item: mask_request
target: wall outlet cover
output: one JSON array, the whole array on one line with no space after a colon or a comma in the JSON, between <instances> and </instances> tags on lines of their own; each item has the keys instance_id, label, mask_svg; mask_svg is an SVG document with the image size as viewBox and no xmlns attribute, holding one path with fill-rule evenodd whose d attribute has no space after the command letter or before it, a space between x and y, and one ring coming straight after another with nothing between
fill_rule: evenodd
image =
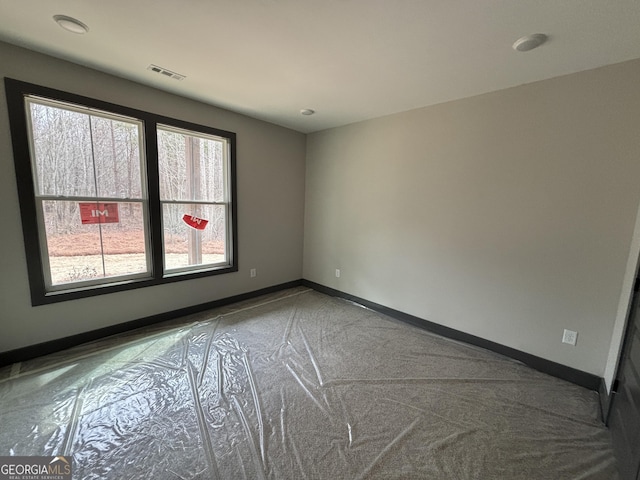
<instances>
[{"instance_id":1,"label":"wall outlet cover","mask_svg":"<svg viewBox=\"0 0 640 480\"><path fill-rule=\"evenodd\" d=\"M562 340L563 343L568 344L574 346L576 345L578 333L575 331L564 329Z\"/></svg>"}]
</instances>

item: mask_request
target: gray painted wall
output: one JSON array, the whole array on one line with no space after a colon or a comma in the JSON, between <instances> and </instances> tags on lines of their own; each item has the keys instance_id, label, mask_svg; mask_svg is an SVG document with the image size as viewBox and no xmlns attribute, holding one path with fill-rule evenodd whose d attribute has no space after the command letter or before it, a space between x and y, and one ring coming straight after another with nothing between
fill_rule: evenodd
<instances>
[{"instance_id":1,"label":"gray painted wall","mask_svg":"<svg viewBox=\"0 0 640 480\"><path fill-rule=\"evenodd\" d=\"M0 88L0 223L0 351L5 351L115 324L243 293L301 278L302 268L305 136L293 131L147 87L73 64L9 45L0 42L0 77L9 77L230 131L237 132L239 272L235 273L37 307L31 307L4 88L4 83ZM249 268L257 268L258 275L253 279L249 277Z\"/></svg>"},{"instance_id":2,"label":"gray painted wall","mask_svg":"<svg viewBox=\"0 0 640 480\"><path fill-rule=\"evenodd\" d=\"M623 284L640 196L640 64L637 60L311 134L307 141L304 278L452 328L601 376L604 372ZM563 328L579 331L577 347L561 344ZM335 277L335 268L341 269L341 278Z\"/></svg>"}]
</instances>

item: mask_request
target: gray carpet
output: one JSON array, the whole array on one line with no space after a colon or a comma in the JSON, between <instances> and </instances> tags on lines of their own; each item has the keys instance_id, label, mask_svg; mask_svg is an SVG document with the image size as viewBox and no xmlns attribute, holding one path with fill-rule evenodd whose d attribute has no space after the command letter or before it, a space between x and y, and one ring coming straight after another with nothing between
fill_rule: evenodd
<instances>
[{"instance_id":1,"label":"gray carpet","mask_svg":"<svg viewBox=\"0 0 640 480\"><path fill-rule=\"evenodd\" d=\"M598 418L598 394L538 372L502 356L427 333L348 302L300 288L268 297L75 349L15 366L0 382L0 455L72 455L76 479L541 479L617 479L609 433Z\"/></svg>"}]
</instances>

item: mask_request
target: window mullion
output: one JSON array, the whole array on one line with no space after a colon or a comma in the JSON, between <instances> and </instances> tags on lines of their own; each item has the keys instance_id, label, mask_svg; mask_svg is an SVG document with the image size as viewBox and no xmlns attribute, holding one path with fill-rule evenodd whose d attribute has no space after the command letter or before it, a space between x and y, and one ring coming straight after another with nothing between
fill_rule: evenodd
<instances>
[{"instance_id":1,"label":"window mullion","mask_svg":"<svg viewBox=\"0 0 640 480\"><path fill-rule=\"evenodd\" d=\"M160 200L160 191L157 137L157 127L156 122L145 118L144 125L145 149L147 163L147 186L149 211L151 256L152 260L152 274L155 279L162 278L164 273L163 258L163 245L162 206Z\"/></svg>"}]
</instances>

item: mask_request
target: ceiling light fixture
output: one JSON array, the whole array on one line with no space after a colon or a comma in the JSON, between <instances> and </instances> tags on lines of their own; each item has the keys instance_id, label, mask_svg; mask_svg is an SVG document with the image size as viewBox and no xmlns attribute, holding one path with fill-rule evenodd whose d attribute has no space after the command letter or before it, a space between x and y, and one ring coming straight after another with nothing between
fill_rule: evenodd
<instances>
[{"instance_id":1,"label":"ceiling light fixture","mask_svg":"<svg viewBox=\"0 0 640 480\"><path fill-rule=\"evenodd\" d=\"M315 112L315 110L311 109L303 109L299 111L302 115L309 116L314 114Z\"/></svg>"},{"instance_id":2,"label":"ceiling light fixture","mask_svg":"<svg viewBox=\"0 0 640 480\"><path fill-rule=\"evenodd\" d=\"M54 15L53 18L54 20L59 26L68 31L77 34L83 34L87 33L89 29L88 26L76 19L65 15Z\"/></svg>"},{"instance_id":3,"label":"ceiling light fixture","mask_svg":"<svg viewBox=\"0 0 640 480\"><path fill-rule=\"evenodd\" d=\"M525 52L529 51L538 47L547 41L548 37L546 34L538 33L530 35L524 36L518 39L512 46L513 49L520 52Z\"/></svg>"}]
</instances>

